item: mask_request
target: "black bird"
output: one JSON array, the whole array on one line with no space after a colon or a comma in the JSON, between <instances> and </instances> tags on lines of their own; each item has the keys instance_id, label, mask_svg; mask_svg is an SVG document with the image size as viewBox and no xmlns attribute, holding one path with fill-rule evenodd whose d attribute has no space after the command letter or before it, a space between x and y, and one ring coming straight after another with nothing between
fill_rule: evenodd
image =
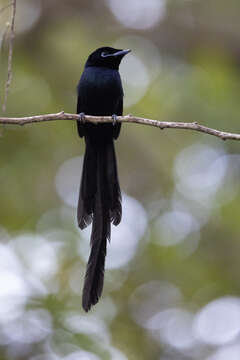
<instances>
[{"instance_id":1,"label":"black bird","mask_svg":"<svg viewBox=\"0 0 240 360\"><path fill-rule=\"evenodd\" d=\"M77 113L80 114L80 119L77 123L79 137L84 137L86 146L85 151L80 189L77 215L79 228L83 229L92 222L91 243L91 251L87 266L83 290L82 305L85 311L90 310L91 306L97 303L102 293L104 278L104 272L107 241L110 240L111 226L111 222L115 225L120 224L122 212L121 201L121 193L118 179L117 166L113 140L118 138L122 124L117 123L117 116L121 116L123 111L123 92L121 80L118 70L121 60L130 50L122 50L109 47L102 47L93 52L88 58L83 72L78 85L78 94ZM113 117L113 123L100 124L96 125L89 123L84 123L84 114L97 116L104 115Z\"/></svg>"}]
</instances>

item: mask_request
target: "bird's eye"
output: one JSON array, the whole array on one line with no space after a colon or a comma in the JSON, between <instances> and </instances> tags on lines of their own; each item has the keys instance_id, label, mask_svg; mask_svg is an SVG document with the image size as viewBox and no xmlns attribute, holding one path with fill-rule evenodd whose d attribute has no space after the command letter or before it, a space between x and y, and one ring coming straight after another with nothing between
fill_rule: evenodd
<instances>
[{"instance_id":1,"label":"bird's eye","mask_svg":"<svg viewBox=\"0 0 240 360\"><path fill-rule=\"evenodd\" d=\"M102 52L101 55L101 57L105 57L104 58L109 56L111 55L105 52Z\"/></svg>"}]
</instances>

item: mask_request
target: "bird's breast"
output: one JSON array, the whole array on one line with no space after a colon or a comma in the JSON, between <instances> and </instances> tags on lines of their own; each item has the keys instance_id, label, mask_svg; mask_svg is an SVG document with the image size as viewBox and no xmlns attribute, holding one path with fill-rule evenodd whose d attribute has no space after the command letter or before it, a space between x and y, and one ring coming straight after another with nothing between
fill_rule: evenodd
<instances>
[{"instance_id":1,"label":"bird's breast","mask_svg":"<svg viewBox=\"0 0 240 360\"><path fill-rule=\"evenodd\" d=\"M123 92L122 85L119 73L117 70L114 70L105 68L91 67L87 67L84 71L80 80L78 88L78 93L81 99L83 110L81 110L87 114L96 115L111 115L115 113L115 109L123 96Z\"/></svg>"}]
</instances>

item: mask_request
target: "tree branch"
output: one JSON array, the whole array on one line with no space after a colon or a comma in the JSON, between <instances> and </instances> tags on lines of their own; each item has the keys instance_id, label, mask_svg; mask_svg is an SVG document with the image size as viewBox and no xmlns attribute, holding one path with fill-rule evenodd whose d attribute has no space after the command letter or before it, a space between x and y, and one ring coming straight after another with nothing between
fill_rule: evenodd
<instances>
[{"instance_id":1,"label":"tree branch","mask_svg":"<svg viewBox=\"0 0 240 360\"><path fill-rule=\"evenodd\" d=\"M173 122L161 121L149 119L138 117L131 115L124 116L118 116L116 121L123 123L133 123L152 126L157 127L161 129L169 128L174 129L179 129L196 131L211 135L222 139L223 140L231 139L232 140L240 140L240 134L226 132L211 128L201 125L196 122ZM50 121L61 120L73 120L80 121L80 117L76 114L66 113L63 111L58 113L32 116L24 117L13 118L7 117L0 117L0 124L19 125L31 124L33 123ZM85 121L95 124L104 123L112 123L112 117L108 116L95 116L85 115Z\"/></svg>"},{"instance_id":2,"label":"tree branch","mask_svg":"<svg viewBox=\"0 0 240 360\"><path fill-rule=\"evenodd\" d=\"M6 107L9 90L12 79L12 66L13 46L13 42L15 35L14 29L15 25L16 9L16 0L13 0L12 4L12 13L10 29L9 51L8 56L8 69L7 80L5 86L5 90L4 101L2 107L3 112L5 112L6 111Z\"/></svg>"}]
</instances>

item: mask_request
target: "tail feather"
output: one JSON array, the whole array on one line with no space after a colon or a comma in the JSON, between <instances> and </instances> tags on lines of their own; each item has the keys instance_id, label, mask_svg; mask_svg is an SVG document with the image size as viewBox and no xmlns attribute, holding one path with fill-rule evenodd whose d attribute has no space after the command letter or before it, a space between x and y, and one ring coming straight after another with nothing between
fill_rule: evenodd
<instances>
[{"instance_id":1,"label":"tail feather","mask_svg":"<svg viewBox=\"0 0 240 360\"><path fill-rule=\"evenodd\" d=\"M110 199L110 217L111 221L115 226L119 224L121 220L122 213L121 198L121 192L119 184L116 158L114 146L113 142L108 145L107 150L106 159L107 157L107 164L111 164L112 165L107 167L107 176L109 189Z\"/></svg>"},{"instance_id":2,"label":"tail feather","mask_svg":"<svg viewBox=\"0 0 240 360\"><path fill-rule=\"evenodd\" d=\"M84 159L82 178L79 198L78 215L78 221L80 228L83 228L93 221L91 238L91 250L87 266L83 290L82 305L85 311L90 310L91 306L97 303L102 293L104 278L105 261L107 246L107 240L110 240L111 228L111 222L115 225L119 224L122 215L121 194L118 179L116 158L114 148L113 139L100 144L91 144L87 138L86 143L86 151Z\"/></svg>"},{"instance_id":3,"label":"tail feather","mask_svg":"<svg viewBox=\"0 0 240 360\"><path fill-rule=\"evenodd\" d=\"M81 230L83 229L91 223L93 218L94 205L94 201L96 190L96 176L94 176L96 171L97 162L96 155L96 151L95 149L86 138L86 148L84 158L83 166L81 183L80 188L78 205L77 214L78 224Z\"/></svg>"},{"instance_id":4,"label":"tail feather","mask_svg":"<svg viewBox=\"0 0 240 360\"><path fill-rule=\"evenodd\" d=\"M97 189L94 200L93 219L91 238L91 251L87 266L83 290L82 305L85 311L90 310L91 306L96 304L102 292L104 279L104 275L106 251L106 247L107 241L110 237L110 221L108 208L109 204L105 178L105 170L106 164L104 164L105 156L105 148L98 148L97 159L96 178Z\"/></svg>"},{"instance_id":5,"label":"tail feather","mask_svg":"<svg viewBox=\"0 0 240 360\"><path fill-rule=\"evenodd\" d=\"M83 290L82 305L85 311L90 310L91 306L97 303L102 293L104 280L104 276L105 262L107 241L110 237L110 223L109 219L103 219L102 214L102 210L98 192L97 192L96 209L95 207L96 212L93 219L93 226L91 238L91 251L87 266Z\"/></svg>"}]
</instances>

